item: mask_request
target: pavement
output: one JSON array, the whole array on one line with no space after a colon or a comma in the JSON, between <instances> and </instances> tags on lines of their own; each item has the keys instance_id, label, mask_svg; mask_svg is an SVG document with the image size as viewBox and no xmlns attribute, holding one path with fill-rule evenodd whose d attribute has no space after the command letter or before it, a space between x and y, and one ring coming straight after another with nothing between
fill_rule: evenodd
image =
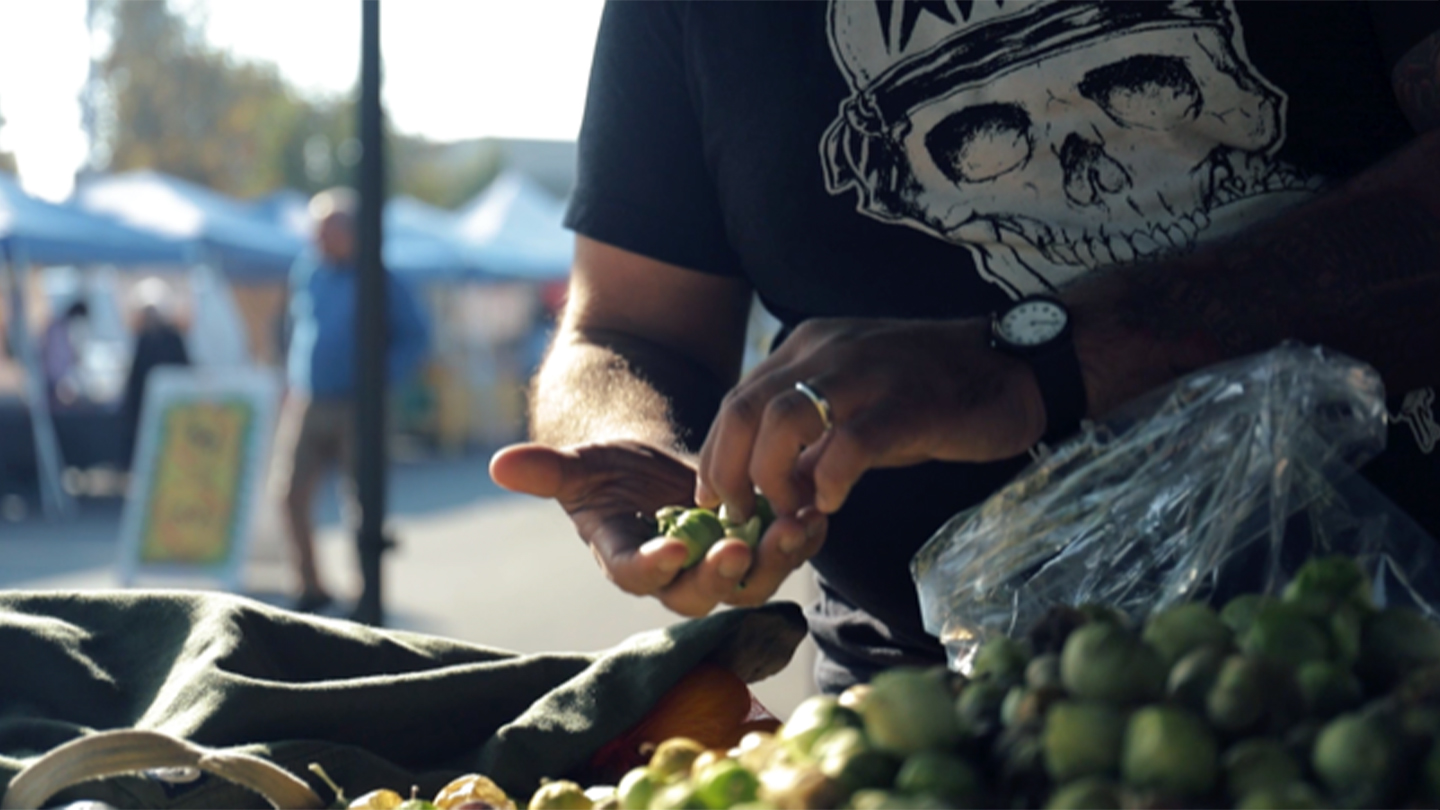
<instances>
[{"instance_id":1,"label":"pavement","mask_svg":"<svg viewBox=\"0 0 1440 810\"><path fill-rule=\"evenodd\" d=\"M633 634L682 621L654 601L624 594L607 581L560 508L551 502L505 492L489 480L486 455L408 462L392 466L389 491L391 526L400 546L385 557L384 582L387 626L438 635L517 652L585 652L606 649ZM86 498L75 518L50 523L36 516L0 522L0 589L93 590L117 588L117 535L123 500ZM295 585L288 550L276 515L267 508L258 518L244 573L244 595L274 604L286 604ZM353 538L342 529L333 486L327 486L316 509L321 522L317 545L322 573L339 600L334 613L342 616L359 593L360 583ZM784 672L751 686L761 703L782 718L813 692L814 645L807 639ZM808 567L794 573L776 597L804 604L814 598L813 574ZM168 582L139 580L136 586L174 586ZM216 587L205 583L185 583L186 587Z\"/></svg>"}]
</instances>

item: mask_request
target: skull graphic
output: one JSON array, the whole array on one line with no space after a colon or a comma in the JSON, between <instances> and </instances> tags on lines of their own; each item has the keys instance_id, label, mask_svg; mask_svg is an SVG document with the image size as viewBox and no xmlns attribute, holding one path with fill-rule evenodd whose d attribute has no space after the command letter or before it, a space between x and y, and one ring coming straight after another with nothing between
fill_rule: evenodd
<instances>
[{"instance_id":1,"label":"skull graphic","mask_svg":"<svg viewBox=\"0 0 1440 810\"><path fill-rule=\"evenodd\" d=\"M1144 260L1193 248L1198 241L1269 215L1315 193L1322 184L1273 158L1284 139L1285 95L1256 72L1247 60L1233 8L1220 2L924 2L914 1L897 17L894 4L834 1L830 8L831 46L854 90L820 145L830 193L859 192L859 211L883 221L906 224L971 249L982 275L1014 296L1052 290L1093 267Z\"/></svg>"}]
</instances>

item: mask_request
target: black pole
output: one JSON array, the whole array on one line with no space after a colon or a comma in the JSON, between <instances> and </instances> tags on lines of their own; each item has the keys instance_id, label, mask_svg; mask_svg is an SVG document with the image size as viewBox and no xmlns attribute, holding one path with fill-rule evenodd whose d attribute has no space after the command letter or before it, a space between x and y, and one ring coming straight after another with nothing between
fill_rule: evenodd
<instances>
[{"instance_id":1,"label":"black pole","mask_svg":"<svg viewBox=\"0 0 1440 810\"><path fill-rule=\"evenodd\" d=\"M382 217L385 196L383 126L380 93L379 0L362 0L363 18L359 121L359 132L362 154L358 169L360 207L357 225L358 246L357 315L358 337L356 407L356 485L361 514L357 543L364 588L352 618L376 626L383 624L381 562L385 546L384 527L386 508L385 396L388 337L385 276L381 261L383 240Z\"/></svg>"}]
</instances>

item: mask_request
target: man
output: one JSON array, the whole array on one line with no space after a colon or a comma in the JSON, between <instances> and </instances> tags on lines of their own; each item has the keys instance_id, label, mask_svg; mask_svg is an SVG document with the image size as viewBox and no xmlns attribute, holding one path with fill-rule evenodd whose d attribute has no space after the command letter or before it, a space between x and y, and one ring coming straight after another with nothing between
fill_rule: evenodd
<instances>
[{"instance_id":1,"label":"man","mask_svg":"<svg viewBox=\"0 0 1440 810\"><path fill-rule=\"evenodd\" d=\"M316 492L327 471L338 466L342 471L342 491L351 523L355 518L353 468L356 319L355 224L359 199L352 190L340 188L319 193L311 202L310 213L315 225L315 251L298 258L291 276L291 316L294 324L287 363L288 391L277 434L278 457L284 466L278 478L301 587L294 609L309 612L321 611L334 600L320 575L315 558L312 508ZM388 380L393 385L415 372L423 359L428 345L428 323L408 288L387 271L387 293L389 324Z\"/></svg>"},{"instance_id":2,"label":"man","mask_svg":"<svg viewBox=\"0 0 1440 810\"><path fill-rule=\"evenodd\" d=\"M943 662L942 647L922 630L908 560L949 516L982 500L1022 468L1037 440L1062 440L1078 423L1196 368L1296 339L1331 346L1377 367L1399 412L1387 451L1366 473L1433 533L1440 534L1437 463L1427 399L1402 399L1440 384L1440 35L1440 3L1040 2L853 2L758 4L611 3L597 45L569 223L579 232L569 306L535 389L532 444L504 449L491 463L502 486L559 500L616 585L694 617L722 604L757 605L807 559L816 569L822 599L809 610L820 687L835 692L890 665ZM782 514L756 550L725 540L684 573L680 544L650 537L635 514L690 500L749 513L758 487ZM753 290L786 327L779 348L737 385L746 308Z\"/></svg>"}]
</instances>

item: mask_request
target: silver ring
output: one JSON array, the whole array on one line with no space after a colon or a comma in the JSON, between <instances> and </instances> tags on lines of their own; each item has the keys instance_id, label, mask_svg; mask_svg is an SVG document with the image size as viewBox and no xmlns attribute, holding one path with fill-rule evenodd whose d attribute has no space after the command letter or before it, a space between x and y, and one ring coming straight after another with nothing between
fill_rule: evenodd
<instances>
[{"instance_id":1,"label":"silver ring","mask_svg":"<svg viewBox=\"0 0 1440 810\"><path fill-rule=\"evenodd\" d=\"M821 419L825 432L831 430L833 426L832 415L832 408L828 400L813 387L802 381L796 381L793 387L810 400L815 407Z\"/></svg>"}]
</instances>

